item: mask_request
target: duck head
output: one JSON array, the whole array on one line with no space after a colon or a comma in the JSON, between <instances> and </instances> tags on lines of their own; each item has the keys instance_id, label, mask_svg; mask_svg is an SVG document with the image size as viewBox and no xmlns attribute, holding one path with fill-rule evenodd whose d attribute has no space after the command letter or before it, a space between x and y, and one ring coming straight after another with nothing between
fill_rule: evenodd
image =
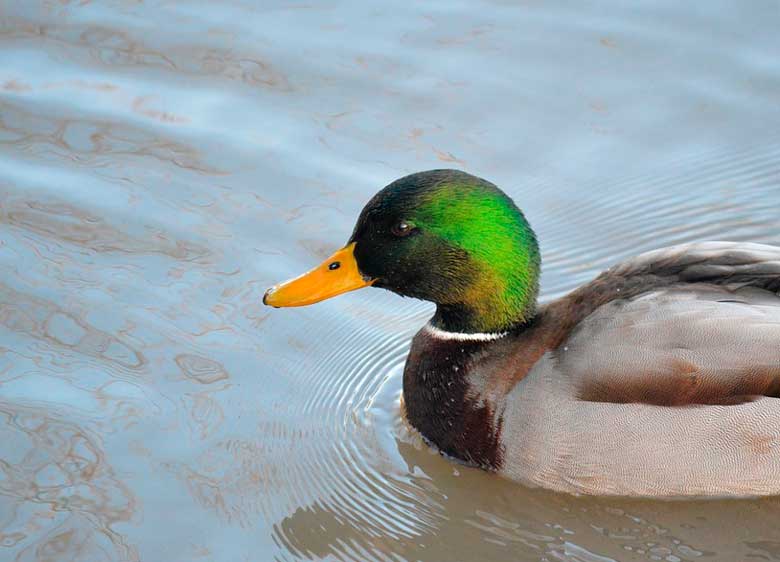
<instances>
[{"instance_id":1,"label":"duck head","mask_svg":"<svg viewBox=\"0 0 780 562\"><path fill-rule=\"evenodd\" d=\"M393 182L377 193L363 209L348 243L313 270L269 289L263 299L265 304L276 307L303 306L366 286L381 287L401 295L434 302L438 308L432 322L437 328L457 332L499 332L527 322L534 314L540 266L539 251L535 235L521 212L510 198L490 182L457 170L434 170L409 175Z\"/></svg>"}]
</instances>

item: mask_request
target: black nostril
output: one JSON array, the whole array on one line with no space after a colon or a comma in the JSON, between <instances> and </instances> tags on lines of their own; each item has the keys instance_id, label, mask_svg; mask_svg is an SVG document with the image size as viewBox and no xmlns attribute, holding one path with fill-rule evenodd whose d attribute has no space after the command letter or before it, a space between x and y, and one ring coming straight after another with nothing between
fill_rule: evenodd
<instances>
[{"instance_id":1,"label":"black nostril","mask_svg":"<svg viewBox=\"0 0 780 562\"><path fill-rule=\"evenodd\" d=\"M335 270L339 268L340 266L340 262L336 261L335 261L331 263L330 263L328 267L329 270Z\"/></svg>"}]
</instances>

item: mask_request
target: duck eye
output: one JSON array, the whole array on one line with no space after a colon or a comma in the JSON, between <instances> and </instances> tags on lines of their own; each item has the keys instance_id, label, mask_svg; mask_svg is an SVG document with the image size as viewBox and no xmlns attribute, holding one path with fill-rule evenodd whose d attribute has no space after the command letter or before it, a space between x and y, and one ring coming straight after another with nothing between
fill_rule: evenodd
<instances>
[{"instance_id":1,"label":"duck eye","mask_svg":"<svg viewBox=\"0 0 780 562\"><path fill-rule=\"evenodd\" d=\"M397 223L391 228L391 232L396 236L401 237L407 236L409 234L413 231L413 226L407 222L402 220Z\"/></svg>"}]
</instances>

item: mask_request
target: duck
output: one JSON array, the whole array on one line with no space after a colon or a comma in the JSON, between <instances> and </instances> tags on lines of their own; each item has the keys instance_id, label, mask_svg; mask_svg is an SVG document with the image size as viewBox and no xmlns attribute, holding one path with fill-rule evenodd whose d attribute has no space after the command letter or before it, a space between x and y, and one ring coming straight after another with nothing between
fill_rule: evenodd
<instances>
[{"instance_id":1,"label":"duck","mask_svg":"<svg viewBox=\"0 0 780 562\"><path fill-rule=\"evenodd\" d=\"M780 494L780 247L755 243L695 242L650 251L614 265L571 293L540 305L538 301L541 256L537 238L524 215L509 196L489 181L461 171L442 169L410 174L383 187L363 208L347 244L313 270L266 290L262 302L276 308L305 306L367 286L434 303L436 312L412 339L403 373L402 414L430 445L453 460L489 471L525 485L578 495L667 498L690 497L750 497Z\"/></svg>"}]
</instances>

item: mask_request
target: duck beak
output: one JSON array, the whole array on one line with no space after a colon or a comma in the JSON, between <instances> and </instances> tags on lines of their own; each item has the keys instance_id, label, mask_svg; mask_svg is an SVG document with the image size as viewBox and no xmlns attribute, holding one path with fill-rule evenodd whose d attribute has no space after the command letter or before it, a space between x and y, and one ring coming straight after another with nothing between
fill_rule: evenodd
<instances>
[{"instance_id":1,"label":"duck beak","mask_svg":"<svg viewBox=\"0 0 780 562\"><path fill-rule=\"evenodd\" d=\"M355 243L353 242L332 255L319 266L300 276L277 285L267 290L263 298L263 303L275 307L292 307L309 305L349 291L372 285L375 280L366 277L360 273L354 254Z\"/></svg>"}]
</instances>

